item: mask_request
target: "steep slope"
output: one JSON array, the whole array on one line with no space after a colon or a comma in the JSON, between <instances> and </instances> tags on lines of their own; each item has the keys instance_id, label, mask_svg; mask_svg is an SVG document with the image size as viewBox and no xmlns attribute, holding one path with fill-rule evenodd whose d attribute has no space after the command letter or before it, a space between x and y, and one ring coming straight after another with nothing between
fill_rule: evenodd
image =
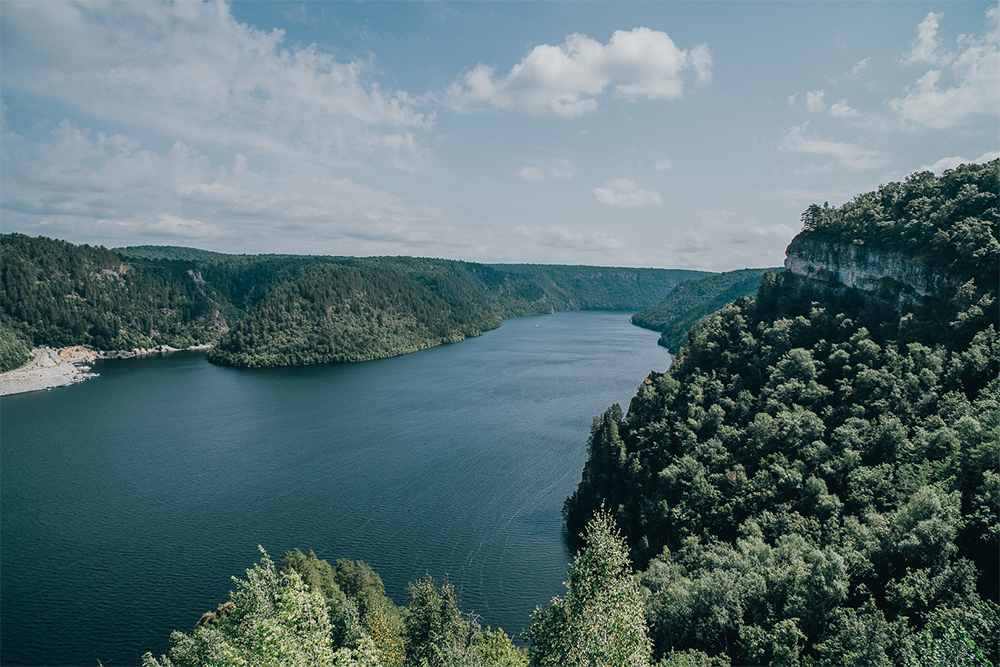
<instances>
[{"instance_id":1,"label":"steep slope","mask_svg":"<svg viewBox=\"0 0 1000 667\"><path fill-rule=\"evenodd\" d=\"M404 354L429 347L459 341L500 325L500 317L483 297L482 288L466 285L446 269L435 275L425 272L423 282L387 266L374 266L362 260L339 264L318 264L302 268L288 280L276 285L227 333L209 354L213 362L244 366L279 366L358 361Z\"/></svg>"},{"instance_id":2,"label":"steep slope","mask_svg":"<svg viewBox=\"0 0 1000 667\"><path fill-rule=\"evenodd\" d=\"M216 340L233 310L226 299L198 278L189 263L129 259L103 248L72 244L42 237L32 238L18 234L0 235L0 321L24 339L36 344L63 346L80 344L103 350L126 350L163 344L182 347Z\"/></svg>"},{"instance_id":3,"label":"steep slope","mask_svg":"<svg viewBox=\"0 0 1000 667\"><path fill-rule=\"evenodd\" d=\"M673 352L677 351L686 337L688 331L703 318L738 298L755 294L766 271L774 271L778 269L744 269L712 275L683 283L672 290L664 300L653 306L633 315L632 322L638 326L662 332L658 343Z\"/></svg>"},{"instance_id":4,"label":"steep slope","mask_svg":"<svg viewBox=\"0 0 1000 667\"><path fill-rule=\"evenodd\" d=\"M502 308L511 315L538 314L567 310L640 310L649 307L665 298L675 287L683 282L700 278L711 274L701 271L666 269L516 264L498 264L491 267L499 272L503 282L494 287Z\"/></svg>"},{"instance_id":5,"label":"steep slope","mask_svg":"<svg viewBox=\"0 0 1000 667\"><path fill-rule=\"evenodd\" d=\"M648 612L658 656L688 648L743 664L797 664L807 658L821 664L919 664L920 651L931 647L953 656L971 646L997 662L1000 627L997 600L1000 490L1000 314L997 310L999 161L988 164L963 166L938 178L926 172L857 197L838 209L811 207L803 217L804 229L789 247L785 273L765 275L756 297L738 299L691 331L668 373L647 377L624 415L617 405L595 420L582 482L564 508L573 535L603 502L626 530L650 595Z\"/></svg>"}]
</instances>

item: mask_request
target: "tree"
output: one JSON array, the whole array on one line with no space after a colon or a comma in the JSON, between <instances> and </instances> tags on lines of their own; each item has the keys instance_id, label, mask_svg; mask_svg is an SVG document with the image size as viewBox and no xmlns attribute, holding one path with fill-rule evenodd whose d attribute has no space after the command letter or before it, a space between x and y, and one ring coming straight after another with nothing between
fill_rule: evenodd
<instances>
[{"instance_id":1,"label":"tree","mask_svg":"<svg viewBox=\"0 0 1000 667\"><path fill-rule=\"evenodd\" d=\"M458 661L462 656L471 637L472 625L463 619L458 607L454 586L446 579L439 590L429 575L416 583L409 584L408 589L410 598L404 618L407 662L411 664L444 667Z\"/></svg>"},{"instance_id":2,"label":"tree","mask_svg":"<svg viewBox=\"0 0 1000 667\"><path fill-rule=\"evenodd\" d=\"M279 573L265 551L260 546L261 562L248 570L246 581L234 578L238 589L229 595L233 604L231 612L214 623L200 626L190 635L178 632L172 633L170 655L155 659L149 652L143 656L143 667L239 667L255 665L281 665L285 667L373 667L377 664L370 640L356 650L346 649L334 650L330 640L330 623L324 598L321 593L311 591L296 571L288 570Z\"/></svg>"},{"instance_id":3,"label":"tree","mask_svg":"<svg viewBox=\"0 0 1000 667\"><path fill-rule=\"evenodd\" d=\"M602 507L588 525L582 537L583 546L568 569L567 595L563 598L554 598L549 608L536 610L533 624L525 636L530 641L529 664L535 667L644 667L650 663L651 647L646 628L644 606L638 582L632 571L625 544L610 514Z\"/></svg>"}]
</instances>

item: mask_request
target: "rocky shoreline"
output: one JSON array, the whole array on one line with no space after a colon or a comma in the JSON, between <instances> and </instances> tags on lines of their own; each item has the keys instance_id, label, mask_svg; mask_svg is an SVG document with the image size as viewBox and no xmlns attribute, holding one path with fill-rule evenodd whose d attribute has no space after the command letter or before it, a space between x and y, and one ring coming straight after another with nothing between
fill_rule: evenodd
<instances>
[{"instance_id":1,"label":"rocky shoreline","mask_svg":"<svg viewBox=\"0 0 1000 667\"><path fill-rule=\"evenodd\" d=\"M177 348L167 345L163 345L153 348L137 348L130 350L104 351L91 351L95 359L123 359L157 355L183 351L206 351L212 348L212 344L205 344L201 345L196 345L185 348Z\"/></svg>"},{"instance_id":2,"label":"rocky shoreline","mask_svg":"<svg viewBox=\"0 0 1000 667\"><path fill-rule=\"evenodd\" d=\"M125 359L183 351L179 349L164 345L153 348L138 348L131 350L105 351L95 351L82 346L75 346L58 349L43 347L33 349L34 358L25 366L0 374L0 396L50 389L75 384L97 376L91 372L89 364L98 359ZM185 349L190 350L209 350L212 345L196 345Z\"/></svg>"}]
</instances>

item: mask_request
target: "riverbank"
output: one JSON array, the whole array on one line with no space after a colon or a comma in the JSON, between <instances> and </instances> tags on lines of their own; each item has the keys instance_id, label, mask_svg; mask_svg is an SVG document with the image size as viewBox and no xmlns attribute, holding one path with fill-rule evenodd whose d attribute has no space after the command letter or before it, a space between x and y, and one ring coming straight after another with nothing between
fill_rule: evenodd
<instances>
[{"instance_id":1,"label":"riverbank","mask_svg":"<svg viewBox=\"0 0 1000 667\"><path fill-rule=\"evenodd\" d=\"M26 366L0 374L0 396L46 389L74 384L94 376L87 365L95 358L94 353L84 348L65 348L65 356L58 350L50 348L36 348L32 350L34 357Z\"/></svg>"},{"instance_id":2,"label":"riverbank","mask_svg":"<svg viewBox=\"0 0 1000 667\"><path fill-rule=\"evenodd\" d=\"M75 384L98 375L91 372L89 364L98 359L119 359L130 358L182 351L178 348L163 346L150 349L140 348L131 350L111 351L95 351L82 346L73 346L57 350L53 348L36 348L32 350L34 357L26 366L0 374L0 396L43 390ZM189 350L208 350L211 345L200 345L187 348Z\"/></svg>"}]
</instances>

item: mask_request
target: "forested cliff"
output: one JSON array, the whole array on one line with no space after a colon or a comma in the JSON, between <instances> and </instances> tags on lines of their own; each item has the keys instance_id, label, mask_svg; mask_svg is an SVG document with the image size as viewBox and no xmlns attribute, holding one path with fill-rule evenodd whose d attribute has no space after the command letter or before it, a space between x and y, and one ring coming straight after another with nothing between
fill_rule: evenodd
<instances>
[{"instance_id":1,"label":"forested cliff","mask_svg":"<svg viewBox=\"0 0 1000 667\"><path fill-rule=\"evenodd\" d=\"M675 353L683 343L689 330L705 317L738 298L755 294L767 269L744 269L716 274L685 282L679 285L662 301L632 316L632 324L661 332L658 344Z\"/></svg>"},{"instance_id":2,"label":"forested cliff","mask_svg":"<svg viewBox=\"0 0 1000 667\"><path fill-rule=\"evenodd\" d=\"M576 534L602 503L623 528L649 594L646 610L656 655L680 665L685 657L702 663L868 665L924 664L933 653L941 665L998 662L998 554L1000 550L1000 354L998 204L1000 160L987 165L965 165L938 177L926 172L858 196L839 208L811 206L803 216L803 230L789 246L785 272L765 275L755 297L738 299L691 330L667 374L650 374L624 414L616 405L595 420L582 482L564 507L570 534Z\"/></svg>"},{"instance_id":3,"label":"forested cliff","mask_svg":"<svg viewBox=\"0 0 1000 667\"><path fill-rule=\"evenodd\" d=\"M25 363L27 344L86 345L101 351L214 344L210 361L241 366L276 366L364 360L396 355L459 340L498 326L503 318L573 309L639 309L660 301L678 282L707 275L697 271L530 265L483 265L456 261L405 257L361 258L309 256L228 255L187 248L146 246L113 250L15 234L0 235L0 371Z\"/></svg>"}]
</instances>

